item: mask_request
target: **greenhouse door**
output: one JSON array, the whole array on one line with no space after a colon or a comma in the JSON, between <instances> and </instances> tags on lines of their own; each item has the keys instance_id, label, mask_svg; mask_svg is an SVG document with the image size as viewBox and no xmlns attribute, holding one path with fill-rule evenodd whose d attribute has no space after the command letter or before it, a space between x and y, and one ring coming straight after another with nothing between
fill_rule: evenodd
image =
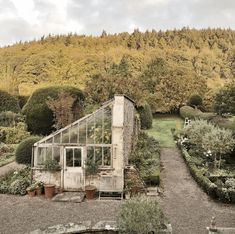
<instances>
[{"instance_id":1,"label":"greenhouse door","mask_svg":"<svg viewBox=\"0 0 235 234\"><path fill-rule=\"evenodd\" d=\"M82 190L84 186L84 175L82 165L83 167L83 148L81 147L65 147L64 152L64 189L66 190L75 191Z\"/></svg>"}]
</instances>

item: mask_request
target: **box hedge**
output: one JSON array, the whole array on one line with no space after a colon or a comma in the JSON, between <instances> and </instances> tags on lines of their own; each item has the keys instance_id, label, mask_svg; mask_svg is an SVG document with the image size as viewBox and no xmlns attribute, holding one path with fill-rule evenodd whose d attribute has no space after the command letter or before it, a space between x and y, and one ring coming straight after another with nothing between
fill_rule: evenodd
<instances>
[{"instance_id":1,"label":"box hedge","mask_svg":"<svg viewBox=\"0 0 235 234\"><path fill-rule=\"evenodd\" d=\"M42 88L35 91L31 96L22 110L26 117L26 122L28 126L29 131L34 134L41 135L39 134L45 135L50 133L54 130L53 128L54 120L52 111L48 107L46 103L49 97L54 98L58 97L58 93L62 91L68 93L76 99L73 106L73 110L75 114L76 118L80 118L83 111L84 93L79 89L74 87L66 86L49 86L51 87Z\"/></svg>"},{"instance_id":2,"label":"box hedge","mask_svg":"<svg viewBox=\"0 0 235 234\"><path fill-rule=\"evenodd\" d=\"M185 160L189 168L191 174L196 181L203 189L208 195L212 197L220 200L224 202L230 203L234 203L235 201L235 190L233 189L228 189L224 187L220 187L215 184L216 183L211 182L209 178L205 176L202 170L198 169L198 168L194 163L191 157L187 151L187 150L181 147L181 150L183 157Z\"/></svg>"},{"instance_id":3,"label":"box hedge","mask_svg":"<svg viewBox=\"0 0 235 234\"><path fill-rule=\"evenodd\" d=\"M184 106L180 108L180 116L183 118L197 119L198 117L198 119L211 120L214 116L215 118L216 114L209 112L205 113L199 110L200 109L195 109L192 107L188 106Z\"/></svg>"}]
</instances>

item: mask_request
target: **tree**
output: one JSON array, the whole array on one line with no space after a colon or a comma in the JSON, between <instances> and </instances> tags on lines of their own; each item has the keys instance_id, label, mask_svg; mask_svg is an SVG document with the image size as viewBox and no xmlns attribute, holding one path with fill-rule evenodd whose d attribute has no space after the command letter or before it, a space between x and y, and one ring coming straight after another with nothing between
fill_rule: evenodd
<instances>
[{"instance_id":1,"label":"tree","mask_svg":"<svg viewBox=\"0 0 235 234\"><path fill-rule=\"evenodd\" d=\"M219 114L230 113L235 114L235 81L232 82L228 84L217 93L214 100L214 110Z\"/></svg>"},{"instance_id":2,"label":"tree","mask_svg":"<svg viewBox=\"0 0 235 234\"><path fill-rule=\"evenodd\" d=\"M216 169L217 167L217 159L219 159L218 167L219 169L220 168L221 162L221 158L227 153L231 152L233 149L235 145L235 139L233 139L232 132L233 131L217 128L219 127L213 127L210 132L208 132L202 137L203 139L202 147L207 151L210 151L214 160L214 169Z\"/></svg>"},{"instance_id":3,"label":"tree","mask_svg":"<svg viewBox=\"0 0 235 234\"><path fill-rule=\"evenodd\" d=\"M58 93L58 97L54 99L50 97L48 99L46 102L50 110L51 109L52 110L54 118L55 123L54 126L57 130L58 129L62 128L73 122L74 118L74 114L72 109L74 102L76 99L69 94L63 91L62 91Z\"/></svg>"}]
</instances>

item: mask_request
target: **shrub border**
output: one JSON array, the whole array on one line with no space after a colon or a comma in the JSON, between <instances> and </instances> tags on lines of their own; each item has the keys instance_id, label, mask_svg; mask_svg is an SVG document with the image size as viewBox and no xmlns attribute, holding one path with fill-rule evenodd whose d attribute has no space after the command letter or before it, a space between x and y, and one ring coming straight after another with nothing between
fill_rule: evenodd
<instances>
[{"instance_id":1,"label":"shrub border","mask_svg":"<svg viewBox=\"0 0 235 234\"><path fill-rule=\"evenodd\" d=\"M230 203L235 203L235 191L229 191L225 188L221 188L216 185L216 184L212 182L205 176L203 174L192 161L190 156L186 149L185 150L182 146L180 147L181 153L189 169L190 173L194 179L198 184L210 197L214 198L223 202Z\"/></svg>"}]
</instances>

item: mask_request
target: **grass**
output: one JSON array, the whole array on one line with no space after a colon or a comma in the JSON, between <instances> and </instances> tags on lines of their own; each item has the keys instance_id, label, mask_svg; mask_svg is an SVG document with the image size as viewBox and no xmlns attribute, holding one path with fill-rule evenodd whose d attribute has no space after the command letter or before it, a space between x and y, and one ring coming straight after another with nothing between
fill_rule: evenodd
<instances>
[{"instance_id":1,"label":"grass","mask_svg":"<svg viewBox=\"0 0 235 234\"><path fill-rule=\"evenodd\" d=\"M183 121L179 116L171 115L156 115L153 120L153 124L151 129L145 131L149 134L149 135L154 137L155 138L160 142L160 146L163 148L172 148L176 147L173 138L171 131L171 128L176 128L174 129L178 130L182 129L183 125Z\"/></svg>"}]
</instances>

